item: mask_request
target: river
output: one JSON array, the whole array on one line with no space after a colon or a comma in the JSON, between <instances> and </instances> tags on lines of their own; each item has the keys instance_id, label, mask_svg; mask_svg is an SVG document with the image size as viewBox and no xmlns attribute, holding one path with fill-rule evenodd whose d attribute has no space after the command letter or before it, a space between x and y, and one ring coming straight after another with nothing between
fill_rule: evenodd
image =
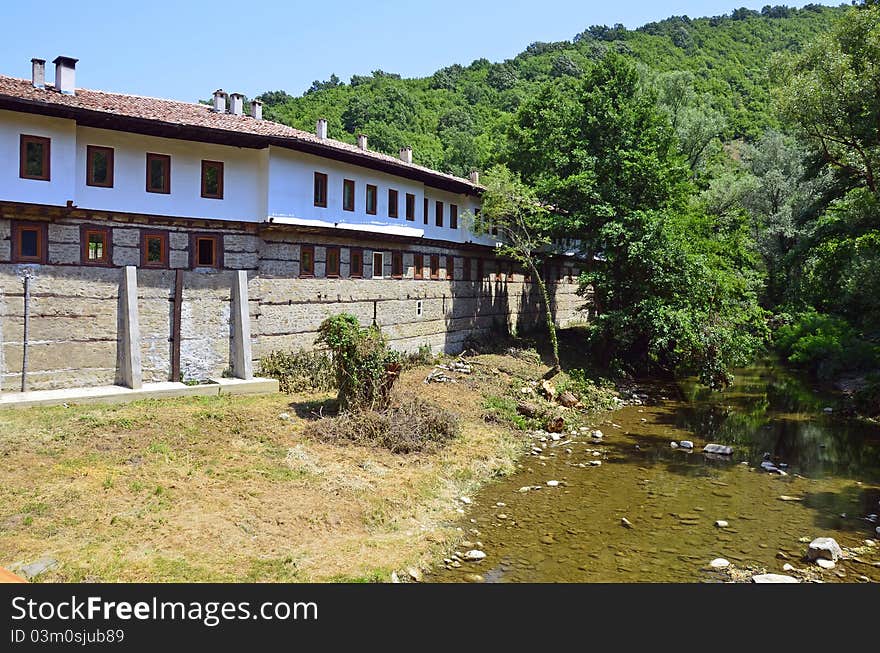
<instances>
[{"instance_id":1,"label":"river","mask_svg":"<svg viewBox=\"0 0 880 653\"><path fill-rule=\"evenodd\" d=\"M870 516L880 513L880 425L844 418L824 408L837 406L833 397L822 396L775 362L769 361L736 372L736 382L727 392L713 393L688 380L673 389L649 385L644 405L632 405L596 417L591 426L604 432L601 441L586 434L533 443L543 451L523 457L519 471L484 488L465 509L460 525L469 546L486 552L481 562L456 561L438 566L429 578L435 582L459 582L479 576L487 582L716 582L730 579L730 570L782 573L786 563L826 582L880 582L880 547L867 546L865 540L880 540ZM821 536L833 537L844 547L859 550L827 571L803 560L808 541ZM706 443L728 444L735 450L732 456L708 457L701 451ZM718 571L707 564L718 557L728 560L732 567ZM764 471L760 464L769 458L785 475ZM694 441L694 451L669 445L684 440Z\"/></svg>"}]
</instances>

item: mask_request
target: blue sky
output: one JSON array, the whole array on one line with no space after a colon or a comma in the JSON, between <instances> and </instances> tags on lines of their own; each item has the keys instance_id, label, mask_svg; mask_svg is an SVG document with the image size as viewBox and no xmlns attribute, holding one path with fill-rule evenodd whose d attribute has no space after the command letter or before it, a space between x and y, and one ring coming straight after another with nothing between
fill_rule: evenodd
<instances>
[{"instance_id":1,"label":"blue sky","mask_svg":"<svg viewBox=\"0 0 880 653\"><path fill-rule=\"evenodd\" d=\"M352 74L368 74L376 68L418 78L452 63L468 64L481 56L496 62L515 55L532 42L570 39L589 25L622 23L630 28L673 15L706 16L727 13L739 6L760 9L767 1L730 0L624 1L531 0L483 1L479 0L341 1L308 2L275 0L141 0L137 2L78 0L1 1L0 25L8 26L0 40L0 74L29 78L31 57L51 60L60 54L79 58L76 86L191 101L207 97L218 87L252 97L266 90L283 90L300 95L316 79L326 79L334 72L346 83ZM55 78L50 66L46 79Z\"/></svg>"}]
</instances>

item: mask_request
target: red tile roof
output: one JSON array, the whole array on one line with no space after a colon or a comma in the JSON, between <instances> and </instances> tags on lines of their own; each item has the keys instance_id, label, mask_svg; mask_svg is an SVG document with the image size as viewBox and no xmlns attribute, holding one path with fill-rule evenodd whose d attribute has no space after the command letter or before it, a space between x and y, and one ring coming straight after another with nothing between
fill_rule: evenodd
<instances>
[{"instance_id":1,"label":"red tile roof","mask_svg":"<svg viewBox=\"0 0 880 653\"><path fill-rule=\"evenodd\" d=\"M320 139L317 135L268 120L256 120L249 116L216 112L208 105L77 88L75 95L62 94L49 85L41 89L33 87L32 81L0 75L0 108L13 109L77 119L79 123L113 129L115 123L126 130L161 135L164 127L169 136L179 138L183 135L210 132L219 140L233 142L243 139L252 147L272 144L322 155L424 181L430 185L458 192L479 193L483 187L468 180L415 164L407 163L394 156L362 149L354 145L331 139ZM133 128L132 122L153 125L149 130Z\"/></svg>"}]
</instances>

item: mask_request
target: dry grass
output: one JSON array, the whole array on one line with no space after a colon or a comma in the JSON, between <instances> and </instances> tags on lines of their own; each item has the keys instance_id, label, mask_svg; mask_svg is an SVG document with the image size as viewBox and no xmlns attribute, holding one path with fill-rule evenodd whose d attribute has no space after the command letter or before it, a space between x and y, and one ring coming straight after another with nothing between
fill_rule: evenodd
<instances>
[{"instance_id":1,"label":"dry grass","mask_svg":"<svg viewBox=\"0 0 880 653\"><path fill-rule=\"evenodd\" d=\"M305 435L308 415L330 401L330 395L196 398L140 402L132 405L63 407L0 412L0 567L51 555L60 566L39 578L48 581L271 581L386 580L392 570L427 564L450 547L461 534L452 527L457 498L495 476L511 472L524 444L520 435L482 420L483 394L504 390L513 377L539 376L545 368L509 357L482 356L479 372L457 384L423 385L426 367L405 372L399 386L454 410L461 416L461 435L436 452L401 455L376 447L344 442L326 443ZM286 411L292 419L278 419Z\"/></svg>"}]
</instances>

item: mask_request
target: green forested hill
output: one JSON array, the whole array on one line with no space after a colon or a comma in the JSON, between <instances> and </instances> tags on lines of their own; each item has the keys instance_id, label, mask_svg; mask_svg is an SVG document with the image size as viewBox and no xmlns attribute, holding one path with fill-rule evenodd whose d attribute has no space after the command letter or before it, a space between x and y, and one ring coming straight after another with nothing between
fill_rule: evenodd
<instances>
[{"instance_id":1,"label":"green forested hill","mask_svg":"<svg viewBox=\"0 0 880 653\"><path fill-rule=\"evenodd\" d=\"M401 146L412 145L417 163L462 175L472 168L484 169L503 154L506 145L505 128L516 108L550 78L581 77L609 48L635 60L645 76L676 70L692 72L694 90L726 119L726 138L756 137L777 123L770 106L768 71L772 52L798 49L824 31L845 9L809 4L801 9L767 6L760 12L738 8L723 16L693 19L679 15L629 31L621 26L591 26L568 41L550 43L534 42L514 58L494 63L482 58L467 65L453 64L424 79L403 79L392 73L376 71L369 75L354 75L347 84L333 76L327 81L317 81L300 97L291 89L263 93L267 117L307 130L312 130L318 117L328 118L331 137L352 142L359 131L369 135L371 148L395 154Z\"/></svg>"}]
</instances>

